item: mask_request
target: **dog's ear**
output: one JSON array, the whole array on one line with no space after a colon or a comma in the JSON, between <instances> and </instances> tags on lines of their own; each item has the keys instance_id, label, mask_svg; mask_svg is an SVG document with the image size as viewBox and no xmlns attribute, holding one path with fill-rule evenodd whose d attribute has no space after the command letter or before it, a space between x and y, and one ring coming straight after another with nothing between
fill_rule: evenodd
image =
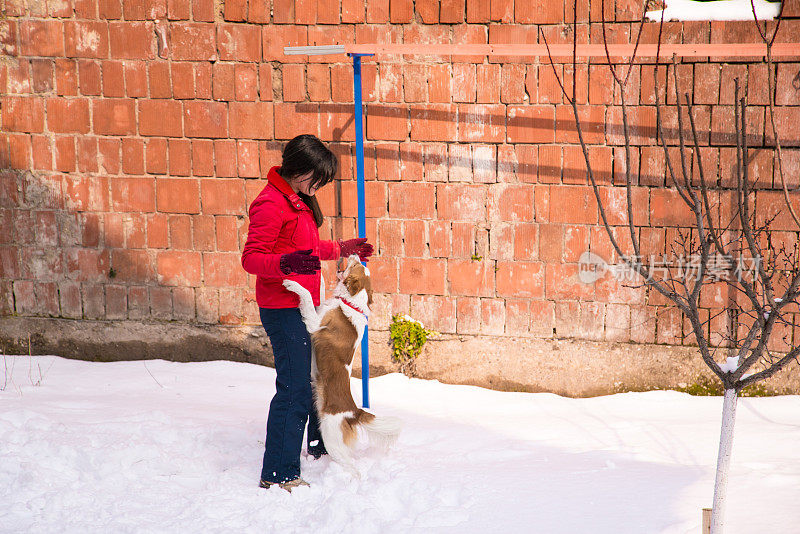
<instances>
[{"instance_id":1,"label":"dog's ear","mask_svg":"<svg viewBox=\"0 0 800 534\"><path fill-rule=\"evenodd\" d=\"M348 293L352 296L354 296L360 292L364 287L364 276L357 276L352 269L346 278L345 277L344 283L348 290Z\"/></svg>"}]
</instances>

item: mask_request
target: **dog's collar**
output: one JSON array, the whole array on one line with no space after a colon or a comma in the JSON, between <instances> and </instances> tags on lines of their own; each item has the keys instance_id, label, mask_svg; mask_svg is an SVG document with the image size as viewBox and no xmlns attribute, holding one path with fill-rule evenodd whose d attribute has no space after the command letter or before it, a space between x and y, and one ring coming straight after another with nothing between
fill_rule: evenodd
<instances>
[{"instance_id":1,"label":"dog's collar","mask_svg":"<svg viewBox=\"0 0 800 534\"><path fill-rule=\"evenodd\" d=\"M367 313L345 299L340 297L339 300L344 304L358 312L367 317Z\"/></svg>"}]
</instances>

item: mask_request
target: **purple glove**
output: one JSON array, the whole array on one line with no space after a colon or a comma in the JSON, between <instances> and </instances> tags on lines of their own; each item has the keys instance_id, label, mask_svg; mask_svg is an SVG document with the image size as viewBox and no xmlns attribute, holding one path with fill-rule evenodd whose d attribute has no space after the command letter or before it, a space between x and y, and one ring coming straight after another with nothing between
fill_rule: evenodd
<instances>
[{"instance_id":1,"label":"purple glove","mask_svg":"<svg viewBox=\"0 0 800 534\"><path fill-rule=\"evenodd\" d=\"M321 269L321 266L319 257L311 254L312 249L300 250L290 253L282 255L280 259L280 270L285 274L289 274L293 273L300 274L312 274Z\"/></svg>"},{"instance_id":2,"label":"purple glove","mask_svg":"<svg viewBox=\"0 0 800 534\"><path fill-rule=\"evenodd\" d=\"M357 254L361 261L366 261L372 254L374 249L372 244L368 243L366 238L357 238L344 241L340 239L338 242L340 246L340 257L348 257L353 254Z\"/></svg>"}]
</instances>

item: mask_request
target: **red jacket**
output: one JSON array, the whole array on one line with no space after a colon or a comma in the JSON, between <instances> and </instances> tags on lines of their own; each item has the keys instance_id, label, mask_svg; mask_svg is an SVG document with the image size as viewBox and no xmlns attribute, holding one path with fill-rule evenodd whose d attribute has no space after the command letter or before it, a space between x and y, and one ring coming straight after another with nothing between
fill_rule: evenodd
<instances>
[{"instance_id":1,"label":"red jacket","mask_svg":"<svg viewBox=\"0 0 800 534\"><path fill-rule=\"evenodd\" d=\"M278 173L279 167L272 167L268 174L268 183L251 205L249 211L249 229L241 260L243 268L249 273L256 275L256 298L259 308L296 308L299 303L299 297L282 286L283 279L295 280L311 293L315 305L319 305L320 282L321 278L320 272L310 275L292 274L286 275L280 269L280 256L294 251L310 249L323 260L338 259L340 252L340 246L334 241L321 241L311 210Z\"/></svg>"}]
</instances>

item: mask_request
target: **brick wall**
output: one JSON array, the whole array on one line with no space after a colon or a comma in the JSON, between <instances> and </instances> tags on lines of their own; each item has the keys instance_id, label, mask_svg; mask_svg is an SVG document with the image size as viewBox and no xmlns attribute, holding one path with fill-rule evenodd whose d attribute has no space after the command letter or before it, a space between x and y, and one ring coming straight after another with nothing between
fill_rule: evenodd
<instances>
[{"instance_id":1,"label":"brick wall","mask_svg":"<svg viewBox=\"0 0 800 534\"><path fill-rule=\"evenodd\" d=\"M351 64L343 57L283 56L282 46L357 42L460 43L534 43L540 30L553 42L570 42L571 34L561 21L572 16L572 2L359 0L148 0L4 0L0 32L0 129L0 314L91 319L179 321L208 324L258 324L253 278L243 272L238 261L247 230L247 205L265 184L260 178L278 161L283 142L300 133L314 133L330 144L341 160L340 179L319 194L326 215L323 238L354 236L356 225ZM556 337L690 345L689 325L658 296L605 279L591 286L577 281L578 257L589 249L613 261L587 178L574 124L550 66L535 58L415 57L365 59L367 234L378 250L370 265L377 291L374 329L385 329L391 313L407 312L445 334ZM767 67L762 61L702 58L680 63L677 81L696 103L706 168L724 186L729 185L734 158L732 79L738 76L749 86L751 147L764 145ZM641 240L653 251L663 251L687 220L674 189L665 188L664 153L656 145L652 63L635 66L627 89L637 184L633 188ZM586 62L555 67L570 85L574 75L590 154L621 238L625 228L621 110L605 66ZM795 189L800 183L800 62L777 62L777 118L784 142L786 171ZM759 39L752 23L667 23L664 37L667 42L739 42ZM641 13L640 1L607 0L605 17L610 40L627 43ZM750 164L760 206L780 206L779 183L767 152L754 150ZM578 38L600 43L600 1L580 0ZM777 41L800 43L800 18L783 20ZM726 295L708 293L701 302L711 318L724 308ZM782 214L773 229L789 244L797 241L796 230ZM664 118L670 142L677 142L674 106ZM643 39L654 43L658 27L648 24ZM719 205L730 206L730 190L717 195ZM800 14L787 4L786 16Z\"/></svg>"}]
</instances>

